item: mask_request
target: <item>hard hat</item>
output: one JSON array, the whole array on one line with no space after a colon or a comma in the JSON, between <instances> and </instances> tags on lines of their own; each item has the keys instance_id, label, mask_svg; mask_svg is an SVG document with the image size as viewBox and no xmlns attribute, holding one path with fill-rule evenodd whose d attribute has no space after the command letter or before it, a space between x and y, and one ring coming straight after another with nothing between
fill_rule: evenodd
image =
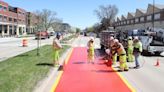
<instances>
[{"instance_id":1,"label":"hard hat","mask_svg":"<svg viewBox=\"0 0 164 92\"><path fill-rule=\"evenodd\" d=\"M92 37L90 37L90 40L94 40L94 38Z\"/></svg>"},{"instance_id":2,"label":"hard hat","mask_svg":"<svg viewBox=\"0 0 164 92\"><path fill-rule=\"evenodd\" d=\"M130 36L127 38L130 40L132 40L132 37Z\"/></svg>"},{"instance_id":3,"label":"hard hat","mask_svg":"<svg viewBox=\"0 0 164 92\"><path fill-rule=\"evenodd\" d=\"M90 37L90 41L94 41L94 38L92 37Z\"/></svg>"},{"instance_id":4,"label":"hard hat","mask_svg":"<svg viewBox=\"0 0 164 92\"><path fill-rule=\"evenodd\" d=\"M119 40L118 39L114 39L114 43L119 43Z\"/></svg>"},{"instance_id":5,"label":"hard hat","mask_svg":"<svg viewBox=\"0 0 164 92\"><path fill-rule=\"evenodd\" d=\"M110 40L114 40L114 36L113 38L111 35Z\"/></svg>"},{"instance_id":6,"label":"hard hat","mask_svg":"<svg viewBox=\"0 0 164 92\"><path fill-rule=\"evenodd\" d=\"M134 40L138 40L138 36L136 36L135 35Z\"/></svg>"}]
</instances>

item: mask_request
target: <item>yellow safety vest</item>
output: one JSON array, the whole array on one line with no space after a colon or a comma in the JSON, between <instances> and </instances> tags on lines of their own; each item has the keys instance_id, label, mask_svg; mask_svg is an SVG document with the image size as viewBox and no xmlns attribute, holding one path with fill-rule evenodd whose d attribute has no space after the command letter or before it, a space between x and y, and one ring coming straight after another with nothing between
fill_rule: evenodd
<instances>
[{"instance_id":1,"label":"yellow safety vest","mask_svg":"<svg viewBox=\"0 0 164 92\"><path fill-rule=\"evenodd\" d=\"M122 44L119 44L120 46L117 50L118 55L126 55L126 52Z\"/></svg>"},{"instance_id":2,"label":"yellow safety vest","mask_svg":"<svg viewBox=\"0 0 164 92\"><path fill-rule=\"evenodd\" d=\"M133 48L133 41L132 40L128 40L128 48Z\"/></svg>"},{"instance_id":3,"label":"yellow safety vest","mask_svg":"<svg viewBox=\"0 0 164 92\"><path fill-rule=\"evenodd\" d=\"M142 48L142 43L140 41L136 43L134 43L134 49L139 49L139 50L141 53L143 49Z\"/></svg>"}]
</instances>

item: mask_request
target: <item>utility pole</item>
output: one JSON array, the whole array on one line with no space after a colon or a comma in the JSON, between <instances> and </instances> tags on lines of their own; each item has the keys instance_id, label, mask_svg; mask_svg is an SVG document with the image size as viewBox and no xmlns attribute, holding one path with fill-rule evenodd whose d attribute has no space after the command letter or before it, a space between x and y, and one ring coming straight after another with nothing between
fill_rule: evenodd
<instances>
[{"instance_id":1,"label":"utility pole","mask_svg":"<svg viewBox=\"0 0 164 92\"><path fill-rule=\"evenodd\" d=\"M152 22L153 32L154 30L154 23L155 13L154 15L155 7L155 0L153 0L153 14L152 18L153 16L152 20L153 18Z\"/></svg>"}]
</instances>

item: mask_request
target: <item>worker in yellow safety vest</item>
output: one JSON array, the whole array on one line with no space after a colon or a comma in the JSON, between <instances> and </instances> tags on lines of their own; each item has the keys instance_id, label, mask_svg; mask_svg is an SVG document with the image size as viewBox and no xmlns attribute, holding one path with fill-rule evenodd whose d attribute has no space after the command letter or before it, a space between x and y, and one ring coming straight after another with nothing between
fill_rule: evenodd
<instances>
[{"instance_id":1,"label":"worker in yellow safety vest","mask_svg":"<svg viewBox=\"0 0 164 92\"><path fill-rule=\"evenodd\" d=\"M88 48L87 53L88 51L88 63L90 63L94 64L94 52L95 54L94 49L94 38L91 38L88 42L87 44Z\"/></svg>"},{"instance_id":2,"label":"worker in yellow safety vest","mask_svg":"<svg viewBox=\"0 0 164 92\"><path fill-rule=\"evenodd\" d=\"M109 40L110 48L110 52L112 60L112 64L114 64L115 66L117 59L117 53L114 54L115 51L112 49L116 48L114 46L114 38L111 36Z\"/></svg>"},{"instance_id":3,"label":"worker in yellow safety vest","mask_svg":"<svg viewBox=\"0 0 164 92\"><path fill-rule=\"evenodd\" d=\"M134 61L133 48L133 41L131 36L129 37L128 38L128 49L127 53L128 55L128 60L129 62L133 62Z\"/></svg>"},{"instance_id":4,"label":"worker in yellow safety vest","mask_svg":"<svg viewBox=\"0 0 164 92\"><path fill-rule=\"evenodd\" d=\"M118 71L128 71L128 67L126 61L127 63L126 58L126 52L122 44L116 39L114 41L114 45L116 46L115 51L116 52L112 54L114 54L117 53L119 57L120 66L120 70Z\"/></svg>"},{"instance_id":5,"label":"worker in yellow safety vest","mask_svg":"<svg viewBox=\"0 0 164 92\"><path fill-rule=\"evenodd\" d=\"M133 52L135 59L135 64L136 66L134 68L138 69L140 66L138 59L140 55L141 54L143 49L142 48L142 44L139 39L138 37L135 37L133 41L133 44L134 48Z\"/></svg>"},{"instance_id":6,"label":"worker in yellow safety vest","mask_svg":"<svg viewBox=\"0 0 164 92\"><path fill-rule=\"evenodd\" d=\"M114 38L110 40L110 44L111 52L112 57L113 65L115 65L117 60L117 53L115 53L116 46L115 46L114 42Z\"/></svg>"}]
</instances>

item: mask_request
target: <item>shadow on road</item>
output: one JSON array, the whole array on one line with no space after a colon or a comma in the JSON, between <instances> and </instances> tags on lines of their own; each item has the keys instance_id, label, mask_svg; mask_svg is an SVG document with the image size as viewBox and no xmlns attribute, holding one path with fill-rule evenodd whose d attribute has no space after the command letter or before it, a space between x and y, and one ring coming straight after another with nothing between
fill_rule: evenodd
<instances>
[{"instance_id":1,"label":"shadow on road","mask_svg":"<svg viewBox=\"0 0 164 92\"><path fill-rule=\"evenodd\" d=\"M110 73L115 72L117 71L111 70L91 70L91 72L102 73Z\"/></svg>"},{"instance_id":2,"label":"shadow on road","mask_svg":"<svg viewBox=\"0 0 164 92\"><path fill-rule=\"evenodd\" d=\"M73 62L73 64L84 64L86 63L82 61L80 62Z\"/></svg>"}]
</instances>

